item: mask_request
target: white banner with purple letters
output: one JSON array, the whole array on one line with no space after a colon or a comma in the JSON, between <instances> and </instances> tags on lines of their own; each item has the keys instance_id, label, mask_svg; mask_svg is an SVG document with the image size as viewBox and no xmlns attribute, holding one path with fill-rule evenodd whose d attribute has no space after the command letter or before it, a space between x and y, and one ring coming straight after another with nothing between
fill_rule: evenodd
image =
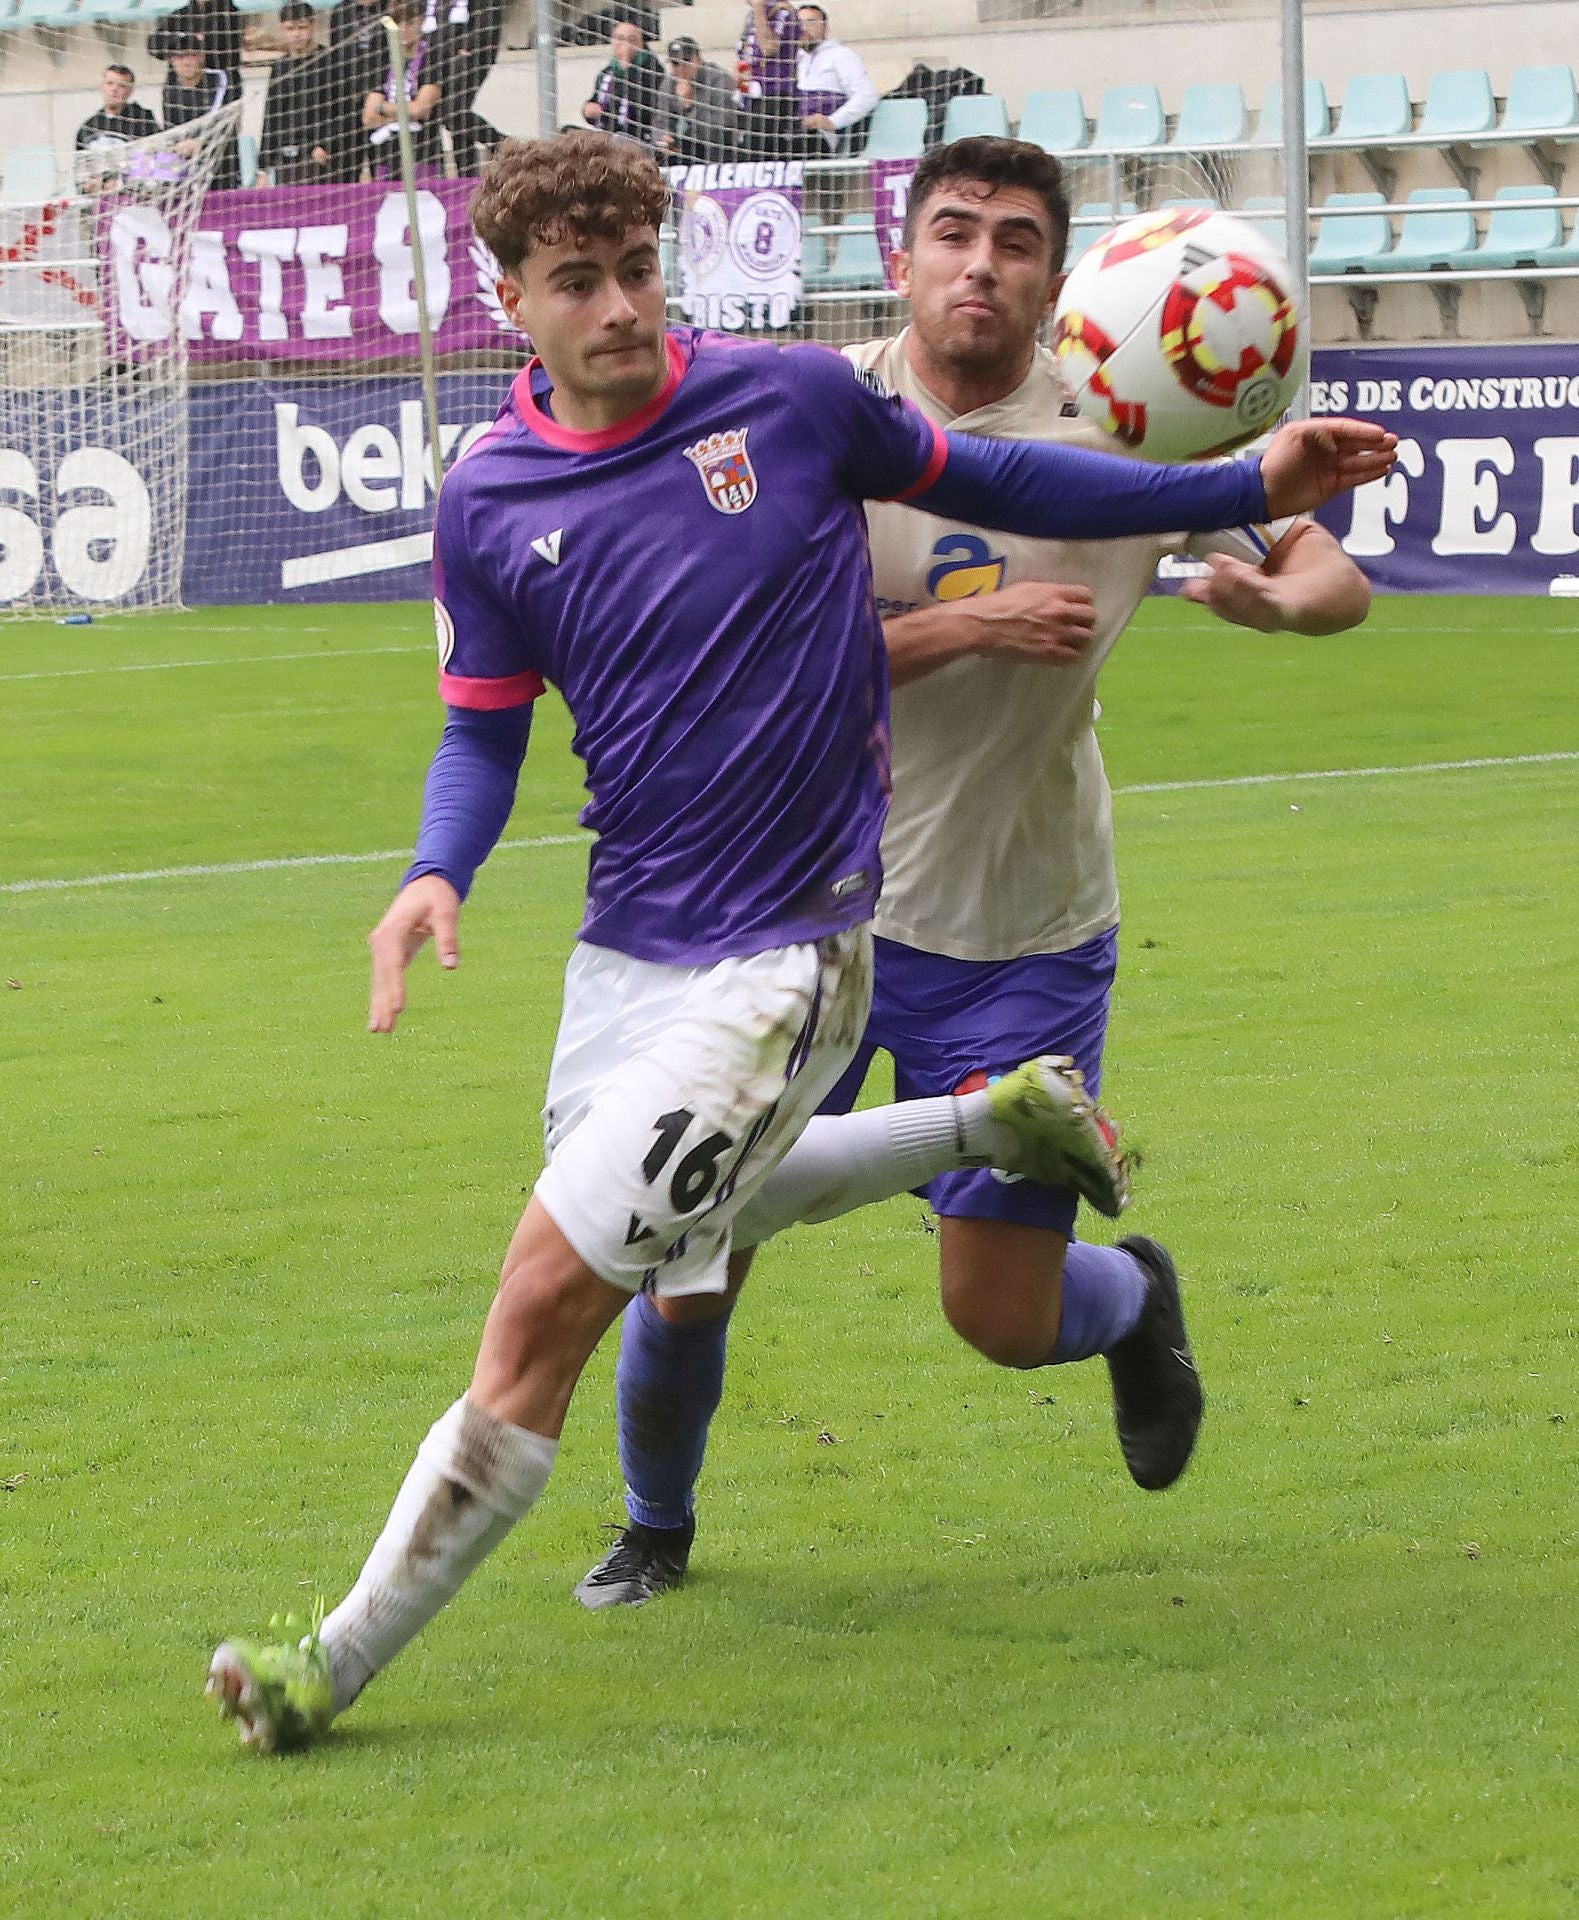
<instances>
[{"instance_id":1,"label":"white banner with purple letters","mask_svg":"<svg viewBox=\"0 0 1579 1920\"><path fill-rule=\"evenodd\" d=\"M796 162L727 163L671 168L669 174L678 223L678 259L683 312L689 324L725 332L769 332L790 327L800 307L802 274L803 164Z\"/></svg>"}]
</instances>

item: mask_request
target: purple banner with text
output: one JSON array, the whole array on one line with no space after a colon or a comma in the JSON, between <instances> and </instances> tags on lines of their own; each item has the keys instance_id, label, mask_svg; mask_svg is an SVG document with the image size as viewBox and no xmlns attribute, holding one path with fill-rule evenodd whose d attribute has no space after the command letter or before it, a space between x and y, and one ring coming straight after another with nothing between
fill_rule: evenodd
<instances>
[{"instance_id":1,"label":"purple banner with text","mask_svg":"<svg viewBox=\"0 0 1579 1920\"><path fill-rule=\"evenodd\" d=\"M891 254L901 245L911 184L918 161L913 159L877 160L869 163L870 181L877 239L887 285L893 286Z\"/></svg>"},{"instance_id":2,"label":"purple banner with text","mask_svg":"<svg viewBox=\"0 0 1579 1920\"><path fill-rule=\"evenodd\" d=\"M108 267L105 312L108 351L115 360L135 360L143 347L168 340L179 326L195 363L273 360L362 362L416 355L419 340L412 243L404 194L398 186L308 186L216 192L207 196L193 237L188 291L178 305L172 304L172 235L159 208L129 195L106 198L99 210L101 252ZM474 180L432 182L416 195L430 318L438 354L449 354L517 344L495 294L496 262L472 231L467 215Z\"/></svg>"},{"instance_id":3,"label":"purple banner with text","mask_svg":"<svg viewBox=\"0 0 1579 1920\"><path fill-rule=\"evenodd\" d=\"M1314 355L1312 401L1315 413L1349 413L1376 420L1401 437L1394 474L1323 510L1321 518L1379 589L1396 592L1579 596L1579 349L1565 343L1521 345L1331 348Z\"/></svg>"},{"instance_id":4,"label":"purple banner with text","mask_svg":"<svg viewBox=\"0 0 1579 1920\"><path fill-rule=\"evenodd\" d=\"M797 162L729 163L670 168L669 174L678 229L678 263L682 308L690 324L726 332L773 332L791 326L801 301L803 165Z\"/></svg>"}]
</instances>

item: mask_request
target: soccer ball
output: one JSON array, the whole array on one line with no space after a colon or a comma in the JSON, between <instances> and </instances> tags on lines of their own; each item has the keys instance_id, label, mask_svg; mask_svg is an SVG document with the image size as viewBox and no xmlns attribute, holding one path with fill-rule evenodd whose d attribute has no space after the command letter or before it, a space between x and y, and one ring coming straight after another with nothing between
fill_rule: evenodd
<instances>
[{"instance_id":1,"label":"soccer ball","mask_svg":"<svg viewBox=\"0 0 1579 1920\"><path fill-rule=\"evenodd\" d=\"M1307 318L1294 305L1292 271L1277 250L1252 224L1223 212L1178 207L1131 218L1095 242L1070 271L1055 309L1053 345L1074 402L1084 416L1147 459L1171 463L1226 453L1265 432L1292 402L1306 374L1309 352Z\"/></svg>"}]
</instances>

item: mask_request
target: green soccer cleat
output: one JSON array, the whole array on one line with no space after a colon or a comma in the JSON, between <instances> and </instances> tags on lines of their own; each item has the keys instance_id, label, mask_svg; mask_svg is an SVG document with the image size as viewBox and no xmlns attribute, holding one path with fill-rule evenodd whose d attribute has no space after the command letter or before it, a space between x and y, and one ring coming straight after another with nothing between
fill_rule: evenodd
<instances>
[{"instance_id":1,"label":"green soccer cleat","mask_svg":"<svg viewBox=\"0 0 1579 1920\"><path fill-rule=\"evenodd\" d=\"M204 1697L217 1702L224 1717L237 1721L241 1742L265 1753L301 1749L314 1743L328 1730L335 1712L328 1653L320 1638L323 1613L320 1603L308 1625L295 1615L274 1615L268 1629L279 1640L257 1643L231 1639L218 1646L209 1668Z\"/></svg>"},{"instance_id":2,"label":"green soccer cleat","mask_svg":"<svg viewBox=\"0 0 1579 1920\"><path fill-rule=\"evenodd\" d=\"M1086 1094L1082 1073L1068 1056L1047 1055L1030 1060L990 1084L987 1094L993 1117L1011 1131L1019 1149L1018 1164L1002 1171L1022 1174L1040 1183L1073 1190L1105 1217L1118 1218L1129 1201L1129 1165L1117 1142L1117 1131L1106 1114Z\"/></svg>"}]
</instances>

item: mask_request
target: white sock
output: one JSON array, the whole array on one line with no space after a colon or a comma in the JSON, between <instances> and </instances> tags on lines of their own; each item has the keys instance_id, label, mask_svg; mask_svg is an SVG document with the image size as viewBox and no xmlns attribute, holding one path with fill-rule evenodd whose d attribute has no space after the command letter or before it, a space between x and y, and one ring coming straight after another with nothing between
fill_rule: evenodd
<instances>
[{"instance_id":1,"label":"white sock","mask_svg":"<svg viewBox=\"0 0 1579 1920\"><path fill-rule=\"evenodd\" d=\"M397 1495L391 1513L352 1590L324 1622L322 1637L329 1654L337 1714L350 1704L375 1673L385 1666L458 1591L463 1582L527 1511L547 1484L558 1442L501 1421L465 1396L451 1407L430 1429Z\"/></svg>"},{"instance_id":2,"label":"white sock","mask_svg":"<svg viewBox=\"0 0 1579 1920\"><path fill-rule=\"evenodd\" d=\"M737 1217L732 1236L736 1247L753 1246L792 1225L827 1220L923 1184L936 1174L964 1167L1012 1163L1013 1137L992 1115L984 1089L968 1094L901 1102L852 1114L816 1116Z\"/></svg>"}]
</instances>

